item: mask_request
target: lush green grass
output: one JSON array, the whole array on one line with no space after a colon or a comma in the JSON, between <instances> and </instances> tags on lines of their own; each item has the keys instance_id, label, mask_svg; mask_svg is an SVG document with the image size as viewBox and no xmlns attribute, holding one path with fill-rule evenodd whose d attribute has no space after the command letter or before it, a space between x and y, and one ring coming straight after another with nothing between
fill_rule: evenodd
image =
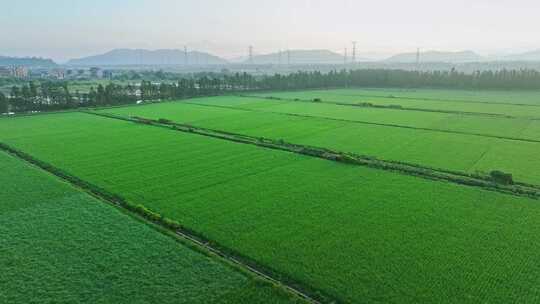
<instances>
[{"instance_id":1,"label":"lush green grass","mask_svg":"<svg viewBox=\"0 0 540 304\"><path fill-rule=\"evenodd\" d=\"M221 303L287 303L293 301L281 291L277 290L181 244L172 238L75 189L52 176L0 151L0 236L0 303Z\"/></svg>"},{"instance_id":2,"label":"lush green grass","mask_svg":"<svg viewBox=\"0 0 540 304\"><path fill-rule=\"evenodd\" d=\"M540 184L540 160L536 155L536 151L540 151L540 143L534 143L468 135L361 124L350 122L326 120L319 118L300 117L264 112L260 112L187 104L183 102L175 102L102 110L106 112L129 116L139 116L156 119L164 118L183 123L188 123L193 125L254 136L281 139L294 143L330 148L335 150L379 157L380 159L400 161L432 167L472 173L478 171L487 173L493 170L500 170L514 174L515 180ZM219 105L217 101L225 103L241 102L246 100L236 97L210 98L193 99L188 102L205 103L214 102Z\"/></svg>"},{"instance_id":3,"label":"lush green grass","mask_svg":"<svg viewBox=\"0 0 540 304\"><path fill-rule=\"evenodd\" d=\"M356 104L365 102L377 105L400 105L404 107L433 110L486 113L509 115L521 117L540 117L540 92L536 91L473 91L420 89L416 90L396 89L333 89L331 90L322 90L287 92L272 92L256 94L262 96L272 96L286 98L312 99L317 98L327 101Z\"/></svg>"},{"instance_id":4,"label":"lush green grass","mask_svg":"<svg viewBox=\"0 0 540 304\"><path fill-rule=\"evenodd\" d=\"M79 114L58 114L0 121L0 140L53 164L84 179L177 220L199 233L292 279L348 302L385 303L532 303L540 301L540 261L538 235L540 231L540 206L537 201L441 182L435 182L403 175L338 163L149 126Z\"/></svg>"}]
</instances>

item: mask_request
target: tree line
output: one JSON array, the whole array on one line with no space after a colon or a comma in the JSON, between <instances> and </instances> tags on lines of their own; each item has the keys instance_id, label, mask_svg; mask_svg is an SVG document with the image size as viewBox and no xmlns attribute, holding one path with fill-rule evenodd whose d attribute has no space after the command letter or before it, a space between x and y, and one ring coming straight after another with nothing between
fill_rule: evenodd
<instances>
[{"instance_id":1,"label":"tree line","mask_svg":"<svg viewBox=\"0 0 540 304\"><path fill-rule=\"evenodd\" d=\"M325 73L317 72L302 72L257 76L246 73L212 73L180 78L173 81L153 82L145 80L132 84L122 85L112 82L106 85L98 85L87 92L73 91L68 82L54 81L32 82L22 85L14 85L8 95L0 94L0 112L21 112L55 110L99 106L128 104L143 101L191 98L192 97L221 95L229 93L259 90L290 90L356 87L436 88L457 89L522 89L533 90L540 89L540 72L532 70L512 70L486 71L469 74L455 71L433 71L427 72L398 70L362 69L360 70L344 70Z\"/></svg>"},{"instance_id":2,"label":"tree line","mask_svg":"<svg viewBox=\"0 0 540 304\"><path fill-rule=\"evenodd\" d=\"M414 71L379 69L361 69L357 70L351 70L331 71L325 74L318 72L299 72L286 75L279 75L265 76L258 85L261 89L274 90L289 90L313 88L367 87L425 88L466 89L509 89L536 90L540 89L540 72L535 70L514 70L480 71L469 73L459 72L454 69L447 71Z\"/></svg>"}]
</instances>

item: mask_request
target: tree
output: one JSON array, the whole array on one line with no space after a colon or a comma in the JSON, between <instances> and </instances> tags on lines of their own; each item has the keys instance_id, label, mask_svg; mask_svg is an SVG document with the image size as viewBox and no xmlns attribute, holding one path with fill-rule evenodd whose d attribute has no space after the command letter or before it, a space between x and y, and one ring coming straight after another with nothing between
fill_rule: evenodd
<instances>
[{"instance_id":1,"label":"tree","mask_svg":"<svg viewBox=\"0 0 540 304\"><path fill-rule=\"evenodd\" d=\"M9 108L8 100L5 95L1 92L0 93L0 113L4 113L8 112Z\"/></svg>"}]
</instances>

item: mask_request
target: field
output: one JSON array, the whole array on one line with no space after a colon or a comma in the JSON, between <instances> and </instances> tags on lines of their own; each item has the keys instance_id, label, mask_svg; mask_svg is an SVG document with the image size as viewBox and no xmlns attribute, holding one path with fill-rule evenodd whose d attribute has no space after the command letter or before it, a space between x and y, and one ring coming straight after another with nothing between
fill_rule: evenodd
<instances>
[{"instance_id":1,"label":"field","mask_svg":"<svg viewBox=\"0 0 540 304\"><path fill-rule=\"evenodd\" d=\"M488 137L505 137L520 140L540 141L540 120L517 118L512 119L508 118L479 116L447 113L429 112L382 108L360 107L330 104L322 102L307 105L303 102L293 101L281 101L273 102L268 100L255 98L246 98L246 100L236 100L235 98L224 101L227 97L221 97L221 99L211 99L204 101L196 101L196 103L226 106L231 106L242 109L255 109L259 111L308 117L324 118L328 120L347 121L368 125L380 125L404 128L429 130L462 134L482 135Z\"/></svg>"},{"instance_id":2,"label":"field","mask_svg":"<svg viewBox=\"0 0 540 304\"><path fill-rule=\"evenodd\" d=\"M540 230L540 207L537 200L446 182L433 181L388 171L351 165L214 138L82 113L67 113L0 119L0 141L91 183L175 220L199 235L271 272L274 276L329 299L355 303L479 303L530 303L540 301L539 255L540 243L535 241ZM107 110L132 114L142 108L146 117L156 108L159 116L170 111L166 118L184 121L182 114L196 124L209 121L208 126L219 127L220 119L233 125L237 114L216 106L232 106L259 110L252 121L268 118L266 127L282 134L290 132L301 138L335 126L326 118L336 112L310 108L312 104L224 97L192 101L214 106L206 113L177 103L152 106ZM289 113L318 113L319 118L300 117L301 121L291 119L291 126L270 112ZM399 117L397 112L387 117L422 124L409 117ZM352 119L365 114L360 109L349 110ZM258 125L256 133L263 137L264 125ZM463 150L469 150L468 142L458 142ZM494 154L493 162L499 161L498 154ZM300 128L303 121L310 127ZM241 119L238 128L244 127Z\"/></svg>"},{"instance_id":3,"label":"field","mask_svg":"<svg viewBox=\"0 0 540 304\"><path fill-rule=\"evenodd\" d=\"M310 103L275 101L238 97L214 97L193 99L186 101L101 110L105 112L126 116L139 116L155 119L163 118L196 126L255 136L285 140L292 143L322 147L335 150L371 156L386 160L398 161L441 169L471 173L480 172L486 174L493 170L500 170L511 173L519 181L540 185L540 160L534 153L540 150L540 142L536 142L459 133L444 132L426 129L422 130L378 124L366 124L326 118L340 113L354 118L363 115L369 116L364 108L347 107L329 104L325 105ZM484 123L492 118L469 116L468 121L448 120L457 122L453 125L470 133L480 132L472 127L476 125L485 130ZM390 115L381 117L372 114L370 119L382 123L386 123L403 114L410 116L409 111L367 109L382 114L386 111L394 111ZM316 116L296 116L289 113L312 112L311 108L321 106L326 109ZM533 131L532 125L523 134L529 134L532 139L540 135L539 121L534 123L537 130ZM501 126L501 134L517 136L518 128L511 132L512 127ZM422 124L428 121L434 122L437 118L419 119L407 118L411 124ZM450 115L446 114L419 112L420 115L429 116ZM498 122L486 125L496 131ZM513 119L499 119L511 124ZM499 133L490 131L495 137Z\"/></svg>"},{"instance_id":4,"label":"field","mask_svg":"<svg viewBox=\"0 0 540 304\"><path fill-rule=\"evenodd\" d=\"M524 117L540 118L540 92L506 91L470 91L448 90L433 90L423 89L419 90L409 89L337 89L335 90L319 90L295 92L277 92L254 94L260 96L272 96L284 98L310 100L317 98L327 101L355 104L365 102L381 105L400 105L404 107L421 109L481 113L486 113Z\"/></svg>"},{"instance_id":5,"label":"field","mask_svg":"<svg viewBox=\"0 0 540 304\"><path fill-rule=\"evenodd\" d=\"M0 303L7 303L182 303L238 303L245 300L251 303L290 303L294 302L289 296L227 265L186 246L163 233L78 190L50 175L0 151L0 183L2 187L0 194L0 269Z\"/></svg>"}]
</instances>

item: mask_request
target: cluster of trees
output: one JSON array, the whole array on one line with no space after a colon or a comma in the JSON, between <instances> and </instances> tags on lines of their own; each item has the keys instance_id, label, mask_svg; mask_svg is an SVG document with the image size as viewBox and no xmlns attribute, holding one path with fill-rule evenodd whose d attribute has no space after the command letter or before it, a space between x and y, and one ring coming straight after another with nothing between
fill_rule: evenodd
<instances>
[{"instance_id":1,"label":"cluster of trees","mask_svg":"<svg viewBox=\"0 0 540 304\"><path fill-rule=\"evenodd\" d=\"M9 110L13 112L17 112L38 111L52 109L62 109L76 107L77 103L70 93L67 83L63 82L43 82L37 85L34 81L21 86L12 86L9 98L7 102L9 105Z\"/></svg>"},{"instance_id":2,"label":"cluster of trees","mask_svg":"<svg viewBox=\"0 0 540 304\"><path fill-rule=\"evenodd\" d=\"M4 113L8 111L8 100L6 96L1 92L0 93L0 113Z\"/></svg>"},{"instance_id":3,"label":"cluster of trees","mask_svg":"<svg viewBox=\"0 0 540 304\"><path fill-rule=\"evenodd\" d=\"M395 87L418 88L426 87L433 88L466 89L540 89L540 72L535 70L516 70L480 71L470 74L454 70L446 71L416 71L373 69L361 69L359 70L351 70L331 71L325 74L318 72L299 72L287 75L279 75L267 76L260 82L259 87L263 89L274 90L286 90L310 88L354 87Z\"/></svg>"},{"instance_id":4,"label":"cluster of trees","mask_svg":"<svg viewBox=\"0 0 540 304\"><path fill-rule=\"evenodd\" d=\"M182 78L172 81L152 82L145 79L136 84L121 85L113 83L93 87L87 92L71 91L67 82L42 82L38 84L33 82L20 86L13 86L8 97L0 94L0 111L4 112L8 109L14 112L53 110L92 106L116 105L132 103L139 101L191 98L189 97L219 95L231 92L239 92L255 90L288 90L349 87L396 87L419 88L423 87L471 89L540 89L540 72L529 70L515 70L487 71L468 74L455 71L433 71L429 72L394 70L365 69L363 70L350 70L332 71L328 73L314 72L299 72L283 75L279 74L257 77L247 73L223 74L210 73Z\"/></svg>"},{"instance_id":5,"label":"cluster of trees","mask_svg":"<svg viewBox=\"0 0 540 304\"><path fill-rule=\"evenodd\" d=\"M145 80L135 84L121 85L112 82L106 85L99 84L95 87L91 87L88 92L81 93L77 90L73 92L70 88L68 82L56 81L32 82L19 86L12 86L9 96L5 100L6 106L0 108L2 113L9 111L14 112L23 112L55 110L85 107L130 104L138 101L178 99L202 96L210 96L224 94L225 92L251 90L256 89L258 83L252 75L244 73L230 76L218 75L185 78L172 82L153 82Z\"/></svg>"}]
</instances>

